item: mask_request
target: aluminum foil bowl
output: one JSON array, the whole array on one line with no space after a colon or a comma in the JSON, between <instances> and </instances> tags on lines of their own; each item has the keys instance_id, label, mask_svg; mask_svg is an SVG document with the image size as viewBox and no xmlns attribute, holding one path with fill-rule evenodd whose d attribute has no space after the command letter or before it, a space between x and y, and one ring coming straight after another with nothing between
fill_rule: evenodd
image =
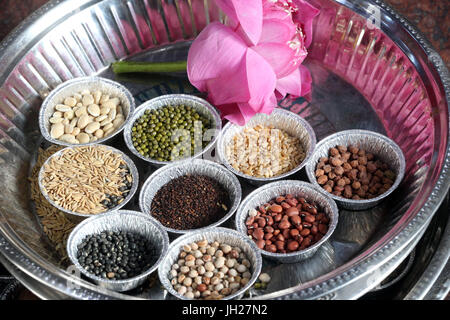
<instances>
[{"instance_id":1,"label":"aluminum foil bowl","mask_svg":"<svg viewBox=\"0 0 450 320\"><path fill-rule=\"evenodd\" d=\"M180 251L182 246L205 239L209 242L217 241L241 248L242 250L247 256L251 264L251 268L252 276L247 284L236 292L223 298L223 300L228 300L242 296L245 291L250 288L257 279L261 271L262 265L262 258L255 244L252 240L236 231L228 228L216 227L218 228L210 228L202 230L198 230L181 236L171 243L167 254L164 258L158 269L158 274L160 281L168 292L179 299L190 300L184 296L180 295L172 286L169 277L169 273L173 264L177 262Z\"/></svg>"},{"instance_id":2,"label":"aluminum foil bowl","mask_svg":"<svg viewBox=\"0 0 450 320\"><path fill-rule=\"evenodd\" d=\"M385 136L372 131L362 130L346 130L331 135L327 137L319 142L314 153L306 167L306 171L309 181L321 189L315 176L315 169L318 162L319 158L328 156L329 149L338 145L348 146L354 145L367 151L374 154L376 157L390 166L392 171L396 174L396 179L390 189L381 195L371 199L357 200L343 198L329 193L329 196L333 198L340 207L351 210L364 210L375 206L388 196L398 187L404 176L405 172L405 158L400 147L392 140Z\"/></svg>"},{"instance_id":3,"label":"aluminum foil bowl","mask_svg":"<svg viewBox=\"0 0 450 320\"><path fill-rule=\"evenodd\" d=\"M208 160L194 159L191 159L171 164L163 167L157 170L146 180L141 189L139 196L139 205L142 212L148 214L151 210L151 204L155 195L159 189L172 180L181 176L188 174L195 174L208 176L219 182L226 190L230 198L231 206L228 212L218 221L202 228L187 230L179 230L163 226L170 234L177 235L183 234L195 230L203 230L207 228L219 226L226 222L236 211L241 201L242 195L242 189L237 177L220 165L214 162Z\"/></svg>"},{"instance_id":4,"label":"aluminum foil bowl","mask_svg":"<svg viewBox=\"0 0 450 320\"><path fill-rule=\"evenodd\" d=\"M63 152L67 150L74 149L81 146L75 146L71 147L67 147L55 153L46 160L42 166L40 170L38 179L40 191L49 203L61 211L64 212L69 219L75 222L79 222L83 219L94 216L90 214L85 214L72 211L64 208L58 205L48 196L42 183L44 167L49 163L50 159L61 156ZM105 145L99 145L95 144L90 146L95 147L103 147L110 150L115 153L120 155L125 162L129 169L133 179L132 185L129 193L127 197L119 204L115 207L104 212L95 215L103 215L120 209L132 199L137 190L139 183L138 171L133 161L125 154L119 150L109 146Z\"/></svg>"},{"instance_id":5,"label":"aluminum foil bowl","mask_svg":"<svg viewBox=\"0 0 450 320\"><path fill-rule=\"evenodd\" d=\"M303 168L309 160L314 151L316 143L316 137L313 129L309 123L297 114L287 110L276 108L270 115L262 114L257 114L244 126L239 126L230 122L225 125L219 137L217 144L216 151L221 162L234 174L243 178L252 184L258 186L270 182L283 179L294 174ZM259 124L262 125L272 125L276 128L282 129L291 135L299 138L304 142L303 146L306 154L304 159L298 166L291 170L280 175L268 178L260 178L247 175L237 170L230 165L226 155L226 146L231 139L239 132L247 128L253 127Z\"/></svg>"},{"instance_id":6,"label":"aluminum foil bowl","mask_svg":"<svg viewBox=\"0 0 450 320\"><path fill-rule=\"evenodd\" d=\"M142 284L146 279L159 265L168 251L169 239L166 232L158 221L137 211L119 210L102 215L94 216L85 220L76 226L69 235L67 243L67 254L71 261L80 272L87 277L103 288L121 292L130 290ZM139 275L128 279L118 280L110 280L99 277L85 270L78 261L77 256L78 245L88 236L100 233L104 231L128 231L135 232L147 238L157 249L159 256L153 266Z\"/></svg>"},{"instance_id":7,"label":"aluminum foil bowl","mask_svg":"<svg viewBox=\"0 0 450 320\"><path fill-rule=\"evenodd\" d=\"M135 109L135 101L132 95L126 87L114 81L105 78L92 76L93 77L81 77L72 79L62 83L50 92L43 102L39 112L39 126L41 133L46 140L55 144L67 146L76 146L88 145L106 142L111 139L123 130L126 124L129 120ZM50 134L50 124L49 120L54 112L56 104L62 103L65 98L73 94L80 92L85 89L87 89L91 91L100 90L120 99L125 118L124 123L115 131L109 135L96 141L83 144L72 144L67 142L52 138Z\"/></svg>"},{"instance_id":8,"label":"aluminum foil bowl","mask_svg":"<svg viewBox=\"0 0 450 320\"><path fill-rule=\"evenodd\" d=\"M222 124L220 116L217 110L205 100L195 96L183 94L168 94L149 100L142 104L136 109L131 118L125 127L124 132L124 139L127 146L133 154L154 166L159 167L171 163L175 163L194 158L200 158L213 149L219 133L222 128ZM131 134L134 123L143 115L146 110L158 109L168 105L179 105L181 104L192 107L198 112L209 119L213 125L212 124L211 140L206 147L202 149L202 151L195 154L191 157L187 157L176 161L158 161L158 160L145 157L138 152L134 147Z\"/></svg>"},{"instance_id":9,"label":"aluminum foil bowl","mask_svg":"<svg viewBox=\"0 0 450 320\"><path fill-rule=\"evenodd\" d=\"M338 222L338 209L336 204L328 195L325 191L320 189L309 183L301 181L291 180L284 180L267 184L255 190L246 197L242 202L236 214L235 221L237 230L244 235L248 237L245 222L251 209L255 209L259 206L281 195L290 194L303 197L309 202L315 203L330 219L328 231L323 238L308 248L294 252L288 253L272 253L262 249L258 249L264 257L283 263L293 263L308 259L313 256L318 249L327 241L334 231Z\"/></svg>"}]
</instances>

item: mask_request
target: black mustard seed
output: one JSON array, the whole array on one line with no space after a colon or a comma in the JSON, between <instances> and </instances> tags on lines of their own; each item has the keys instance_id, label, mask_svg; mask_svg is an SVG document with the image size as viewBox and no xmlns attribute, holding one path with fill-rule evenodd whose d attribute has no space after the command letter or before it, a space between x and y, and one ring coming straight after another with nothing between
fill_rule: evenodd
<instances>
[{"instance_id":1,"label":"black mustard seed","mask_svg":"<svg viewBox=\"0 0 450 320\"><path fill-rule=\"evenodd\" d=\"M175 179L163 186L156 194L152 201L150 214L160 221L164 225L173 229L182 230L192 229L204 227L213 223L221 219L228 211L230 207L230 201L228 193L222 185L211 177L201 175L189 174Z\"/></svg>"}]
</instances>

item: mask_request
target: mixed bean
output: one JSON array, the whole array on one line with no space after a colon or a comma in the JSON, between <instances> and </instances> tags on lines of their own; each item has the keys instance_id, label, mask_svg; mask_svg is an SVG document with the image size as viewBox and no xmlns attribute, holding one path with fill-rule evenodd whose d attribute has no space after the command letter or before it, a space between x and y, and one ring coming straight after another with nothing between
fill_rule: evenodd
<instances>
[{"instance_id":1,"label":"mixed bean","mask_svg":"<svg viewBox=\"0 0 450 320\"><path fill-rule=\"evenodd\" d=\"M179 255L177 262L173 264L168 276L174 289L180 294L190 299L196 299L215 300L223 298L238 291L248 283L252 275L252 267L248 258L242 250L238 247L216 241L210 241L204 240L194 242L183 246Z\"/></svg>"}]
</instances>

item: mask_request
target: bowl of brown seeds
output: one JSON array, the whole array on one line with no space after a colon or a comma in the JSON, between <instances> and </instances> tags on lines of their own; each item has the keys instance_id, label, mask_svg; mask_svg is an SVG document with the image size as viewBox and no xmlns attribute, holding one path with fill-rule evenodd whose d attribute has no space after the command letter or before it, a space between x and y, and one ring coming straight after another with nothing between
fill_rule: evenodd
<instances>
[{"instance_id":1,"label":"bowl of brown seeds","mask_svg":"<svg viewBox=\"0 0 450 320\"><path fill-rule=\"evenodd\" d=\"M394 191L399 185L403 178L405 171L405 159L401 149L393 140L381 134L365 130L347 130L330 135L318 143L314 153L306 167L306 172L311 183L327 191L340 207L351 210L364 210L377 205Z\"/></svg>"},{"instance_id":2,"label":"bowl of brown seeds","mask_svg":"<svg viewBox=\"0 0 450 320\"><path fill-rule=\"evenodd\" d=\"M270 182L283 179L294 174L303 168L311 157L316 145L316 137L313 129L308 122L298 115L290 111L279 108L275 108L270 115L262 114L257 114L243 127L228 122L224 127L219 137L216 150L221 163L234 174L257 186Z\"/></svg>"},{"instance_id":3,"label":"bowl of brown seeds","mask_svg":"<svg viewBox=\"0 0 450 320\"><path fill-rule=\"evenodd\" d=\"M128 89L114 81L99 77L81 77L64 82L51 91L44 100L39 113L39 124L40 130L45 139L53 143L66 146L79 145L86 145L105 142L121 132L135 109L135 101Z\"/></svg>"},{"instance_id":4,"label":"bowl of brown seeds","mask_svg":"<svg viewBox=\"0 0 450 320\"><path fill-rule=\"evenodd\" d=\"M176 236L196 230L219 226L225 223L234 213L237 209L241 200L242 191L239 181L236 176L219 164L208 160L196 159L191 159L167 165L157 170L144 182L139 195L139 205L142 212L150 215L157 219L170 234Z\"/></svg>"},{"instance_id":5,"label":"bowl of brown seeds","mask_svg":"<svg viewBox=\"0 0 450 320\"><path fill-rule=\"evenodd\" d=\"M42 193L49 202L58 209L78 221L93 215L101 214L120 209L132 198L138 187L138 174L137 169L132 160L121 151L106 145L89 145L85 146L67 147L57 152L47 159L40 169L39 176L39 186Z\"/></svg>"}]
</instances>

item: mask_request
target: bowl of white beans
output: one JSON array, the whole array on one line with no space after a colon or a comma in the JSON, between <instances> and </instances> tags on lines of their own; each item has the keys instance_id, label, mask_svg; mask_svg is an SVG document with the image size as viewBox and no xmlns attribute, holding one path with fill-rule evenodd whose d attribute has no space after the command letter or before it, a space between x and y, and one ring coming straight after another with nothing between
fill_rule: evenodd
<instances>
[{"instance_id":1,"label":"bowl of white beans","mask_svg":"<svg viewBox=\"0 0 450 320\"><path fill-rule=\"evenodd\" d=\"M131 93L122 85L114 81L99 77L81 77L64 82L51 91L42 104L39 115L39 124L40 130L45 139L52 143L66 146L81 145L87 145L95 143L102 143L112 138L122 131L135 108L135 102Z\"/></svg>"}]
</instances>

